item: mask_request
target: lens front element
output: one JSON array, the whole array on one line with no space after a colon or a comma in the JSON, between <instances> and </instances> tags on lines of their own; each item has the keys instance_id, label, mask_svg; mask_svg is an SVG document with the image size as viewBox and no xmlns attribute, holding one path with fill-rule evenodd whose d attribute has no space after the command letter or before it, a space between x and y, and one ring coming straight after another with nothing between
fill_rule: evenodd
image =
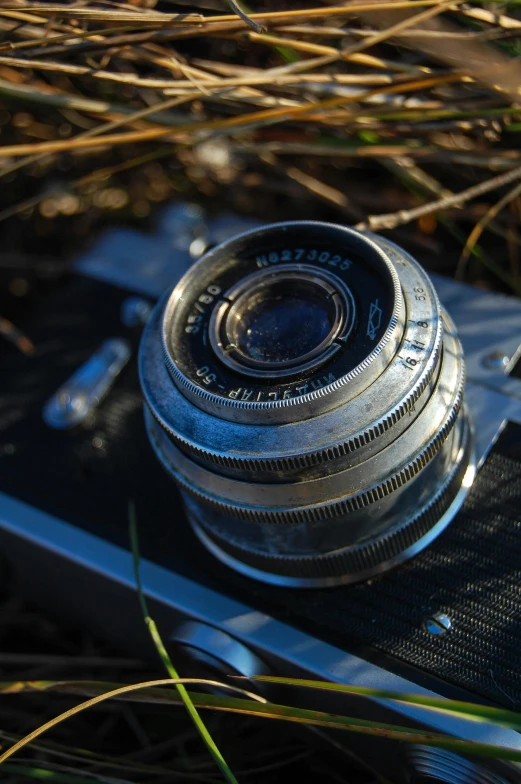
<instances>
[{"instance_id":1,"label":"lens front element","mask_svg":"<svg viewBox=\"0 0 521 784\"><path fill-rule=\"evenodd\" d=\"M284 280L247 294L230 314L232 328L229 335L236 345L246 364L260 365L264 370L275 370L280 367L292 366L314 356L330 344L335 335L337 324L337 310L334 306L334 301L320 296L322 292L297 280L296 290L292 290L291 280Z\"/></svg>"},{"instance_id":2,"label":"lens front element","mask_svg":"<svg viewBox=\"0 0 521 784\"><path fill-rule=\"evenodd\" d=\"M355 305L351 292L345 284L322 271L310 271L300 265L287 265L282 269L261 271L253 274L224 293L222 301L212 315L209 332L211 344L217 358L236 372L269 380L275 377L294 376L324 364L343 346L353 326L355 314Z\"/></svg>"},{"instance_id":3,"label":"lens front element","mask_svg":"<svg viewBox=\"0 0 521 784\"><path fill-rule=\"evenodd\" d=\"M295 587L326 586L366 579L416 554L444 529L462 503L475 475L470 430L464 404L464 366L461 346L450 318L441 308L429 277L413 259L387 239L328 224L300 222L271 225L239 236L210 251L183 278L163 302L159 303L145 330L140 351L140 370L148 435L159 460L180 487L191 524L204 545L228 566L258 580Z\"/></svg>"}]
</instances>

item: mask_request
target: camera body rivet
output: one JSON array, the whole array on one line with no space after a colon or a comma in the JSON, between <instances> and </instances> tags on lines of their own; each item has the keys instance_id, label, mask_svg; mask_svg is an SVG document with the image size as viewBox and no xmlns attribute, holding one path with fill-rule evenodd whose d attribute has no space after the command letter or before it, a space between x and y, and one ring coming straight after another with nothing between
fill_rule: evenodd
<instances>
[{"instance_id":1,"label":"camera body rivet","mask_svg":"<svg viewBox=\"0 0 521 784\"><path fill-rule=\"evenodd\" d=\"M504 354L501 350L496 350L486 355L482 360L482 363L485 368L492 370L504 370L508 364L510 358Z\"/></svg>"},{"instance_id":2,"label":"camera body rivet","mask_svg":"<svg viewBox=\"0 0 521 784\"><path fill-rule=\"evenodd\" d=\"M441 612L437 612L427 616L424 620L424 627L426 631L435 636L442 636L452 629L452 622L448 615Z\"/></svg>"}]
</instances>

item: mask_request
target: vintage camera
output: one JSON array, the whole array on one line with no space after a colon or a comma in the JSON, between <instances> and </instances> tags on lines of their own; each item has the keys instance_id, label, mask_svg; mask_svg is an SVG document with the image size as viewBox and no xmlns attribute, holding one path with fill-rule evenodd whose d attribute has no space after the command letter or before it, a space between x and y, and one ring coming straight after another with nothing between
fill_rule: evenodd
<instances>
[{"instance_id":1,"label":"vintage camera","mask_svg":"<svg viewBox=\"0 0 521 784\"><path fill-rule=\"evenodd\" d=\"M0 348L3 386L0 398L0 554L3 573L16 589L133 651L150 652L135 593L128 529L128 503L134 502L139 520L143 582L155 617L184 674L287 674L418 693L430 693L516 708L521 704L519 656L520 620L521 383L517 364L521 340L521 302L438 278L433 282L410 255L387 239L340 226L309 221L260 226L231 216L209 218L196 206L180 204L166 210L153 234L113 230L78 261L72 274L17 325L35 342L36 352L28 357L5 343ZM392 781L517 782L520 773L513 765L480 761L431 748L378 741L342 737ZM317 698L316 707L521 748L517 733L381 700ZM296 695L271 690L268 696L286 702Z\"/></svg>"}]
</instances>

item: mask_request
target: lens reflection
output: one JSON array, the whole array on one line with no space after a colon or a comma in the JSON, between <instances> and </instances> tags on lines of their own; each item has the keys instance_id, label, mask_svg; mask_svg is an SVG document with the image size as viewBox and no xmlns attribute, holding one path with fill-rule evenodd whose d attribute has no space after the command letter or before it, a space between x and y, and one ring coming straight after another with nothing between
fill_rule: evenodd
<instances>
[{"instance_id":1,"label":"lens reflection","mask_svg":"<svg viewBox=\"0 0 521 784\"><path fill-rule=\"evenodd\" d=\"M326 340L335 326L335 307L324 291L315 286L298 283L280 282L276 285L262 287L251 294L233 313L231 327L232 341L242 354L255 361L277 363L294 361L312 352Z\"/></svg>"}]
</instances>

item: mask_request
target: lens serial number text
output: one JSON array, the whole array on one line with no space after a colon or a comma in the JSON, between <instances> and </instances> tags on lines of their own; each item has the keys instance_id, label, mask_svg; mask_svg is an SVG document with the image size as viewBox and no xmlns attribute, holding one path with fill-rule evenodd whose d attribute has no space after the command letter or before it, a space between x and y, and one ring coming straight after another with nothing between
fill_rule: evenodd
<instances>
[{"instance_id":1,"label":"lens serial number text","mask_svg":"<svg viewBox=\"0 0 521 784\"><path fill-rule=\"evenodd\" d=\"M335 254L329 251L315 248L295 248L291 249L273 250L265 254L256 256L255 260L258 268L262 268L282 262L317 262L328 267L335 267L344 271L348 269L352 266L352 261L339 254Z\"/></svg>"}]
</instances>

